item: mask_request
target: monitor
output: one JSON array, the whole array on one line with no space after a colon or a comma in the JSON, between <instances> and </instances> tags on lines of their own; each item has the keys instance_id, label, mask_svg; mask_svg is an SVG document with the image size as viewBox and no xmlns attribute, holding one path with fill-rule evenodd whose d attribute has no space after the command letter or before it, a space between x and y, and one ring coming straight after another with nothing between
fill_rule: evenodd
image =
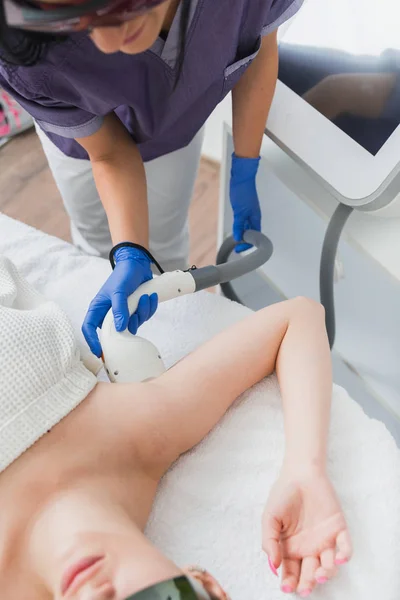
<instances>
[{"instance_id":1,"label":"monitor","mask_svg":"<svg viewBox=\"0 0 400 600\"><path fill-rule=\"evenodd\" d=\"M400 157L400 6L397 0L307 0L299 12L279 38L279 80L267 127L267 133L293 156L303 163L339 194L354 205L365 203L397 175L399 169Z\"/></svg>"}]
</instances>

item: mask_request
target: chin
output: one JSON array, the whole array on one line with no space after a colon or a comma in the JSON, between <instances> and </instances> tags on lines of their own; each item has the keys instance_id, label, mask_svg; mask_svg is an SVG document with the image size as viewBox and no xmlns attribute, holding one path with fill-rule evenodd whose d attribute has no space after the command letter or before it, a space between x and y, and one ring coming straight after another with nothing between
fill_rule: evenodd
<instances>
[{"instance_id":1,"label":"chin","mask_svg":"<svg viewBox=\"0 0 400 600\"><path fill-rule=\"evenodd\" d=\"M133 55L142 53L148 50L152 47L154 43L157 38L139 39L129 44L122 45L120 49L121 52L126 54Z\"/></svg>"},{"instance_id":2,"label":"chin","mask_svg":"<svg viewBox=\"0 0 400 600\"><path fill-rule=\"evenodd\" d=\"M120 51L119 50L118 48L116 49L112 48L114 49L104 48L102 47L97 44L95 44L98 49L104 54L111 55L111 54L115 54Z\"/></svg>"}]
</instances>

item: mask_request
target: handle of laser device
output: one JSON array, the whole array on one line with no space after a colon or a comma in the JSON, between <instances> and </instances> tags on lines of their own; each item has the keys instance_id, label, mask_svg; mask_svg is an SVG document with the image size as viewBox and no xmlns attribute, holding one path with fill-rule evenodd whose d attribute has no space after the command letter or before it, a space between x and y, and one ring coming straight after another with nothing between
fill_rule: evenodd
<instances>
[{"instance_id":1,"label":"handle of laser device","mask_svg":"<svg viewBox=\"0 0 400 600\"><path fill-rule=\"evenodd\" d=\"M158 301L161 303L174 298L196 292L195 283L191 272L177 271L172 272L167 272L148 281L141 285L128 299L128 309L131 316L136 311L140 298L144 295L150 295L154 293L158 294Z\"/></svg>"},{"instance_id":2,"label":"handle of laser device","mask_svg":"<svg viewBox=\"0 0 400 600\"><path fill-rule=\"evenodd\" d=\"M196 290L194 279L191 272L177 271L172 272L167 272L148 281L141 285L137 289L128 299L128 309L130 315L134 314L138 306L140 298L144 295L149 295L156 293L158 296L159 303L181 296L195 292ZM108 311L99 334L101 344L107 343L108 337L116 334L112 310ZM120 336L131 336L127 330L118 334Z\"/></svg>"},{"instance_id":3,"label":"handle of laser device","mask_svg":"<svg viewBox=\"0 0 400 600\"><path fill-rule=\"evenodd\" d=\"M257 231L247 230L244 235L244 241L253 245L255 249L231 262L214 266L209 266L197 269L192 269L188 271L179 271L167 272L148 281L141 285L128 299L128 307L130 316L136 311L140 298L144 295L158 294L159 303L233 280L256 269L268 261L274 251L271 241L263 234ZM220 249L233 250L237 244L232 237L228 237Z\"/></svg>"}]
</instances>

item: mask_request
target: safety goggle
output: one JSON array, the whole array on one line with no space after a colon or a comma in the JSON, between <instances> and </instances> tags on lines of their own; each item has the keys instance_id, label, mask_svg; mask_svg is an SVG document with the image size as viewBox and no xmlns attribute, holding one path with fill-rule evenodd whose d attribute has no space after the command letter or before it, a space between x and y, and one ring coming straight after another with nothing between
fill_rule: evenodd
<instances>
[{"instance_id":1,"label":"safety goggle","mask_svg":"<svg viewBox=\"0 0 400 600\"><path fill-rule=\"evenodd\" d=\"M73 0L65 4L54 4L37 0L3 0L6 22L11 27L31 31L39 31L45 33L71 33L99 27L117 26L142 14L163 3L166 0Z\"/></svg>"},{"instance_id":2,"label":"safety goggle","mask_svg":"<svg viewBox=\"0 0 400 600\"><path fill-rule=\"evenodd\" d=\"M194 579L185 576L181 576L152 586L129 597L125 600L212 600L208 593L204 589L201 584Z\"/></svg>"}]
</instances>

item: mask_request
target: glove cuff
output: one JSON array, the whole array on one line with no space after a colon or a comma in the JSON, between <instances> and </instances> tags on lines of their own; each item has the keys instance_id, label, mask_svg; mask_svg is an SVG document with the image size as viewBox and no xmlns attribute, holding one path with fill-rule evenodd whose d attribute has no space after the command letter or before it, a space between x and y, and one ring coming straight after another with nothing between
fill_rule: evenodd
<instances>
[{"instance_id":1,"label":"glove cuff","mask_svg":"<svg viewBox=\"0 0 400 600\"><path fill-rule=\"evenodd\" d=\"M238 157L234 152L232 155L232 159L231 176L236 180L245 180L256 176L261 158L246 158Z\"/></svg>"},{"instance_id":2,"label":"glove cuff","mask_svg":"<svg viewBox=\"0 0 400 600\"><path fill-rule=\"evenodd\" d=\"M114 246L111 250L109 255L109 259L112 267L114 270L115 265L122 256L127 254L127 250L130 257L139 260L144 259L151 263L155 264L161 275L164 271L162 268L150 252L144 247L138 244L130 242L123 242Z\"/></svg>"}]
</instances>

